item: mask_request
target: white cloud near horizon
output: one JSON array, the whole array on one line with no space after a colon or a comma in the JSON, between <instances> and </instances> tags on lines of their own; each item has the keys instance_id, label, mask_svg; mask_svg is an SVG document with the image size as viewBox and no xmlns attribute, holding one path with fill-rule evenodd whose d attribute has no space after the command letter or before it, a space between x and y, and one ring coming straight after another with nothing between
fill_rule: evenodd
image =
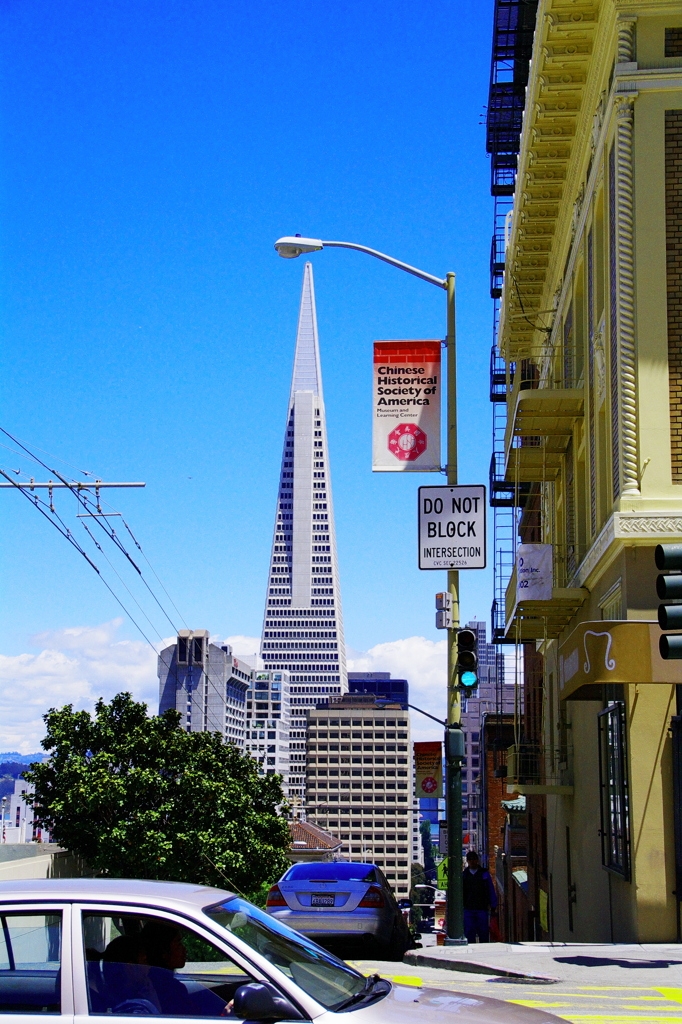
<instances>
[{"instance_id":1,"label":"white cloud near horizon","mask_svg":"<svg viewBox=\"0 0 682 1024\"><path fill-rule=\"evenodd\" d=\"M126 690L147 703L152 714L158 707L158 683L155 652L145 642L117 639L124 620L117 618L93 627L76 627L39 633L31 637L31 644L38 652L0 657L0 751L16 751L23 754L38 752L44 733L43 715L51 708L72 704L76 710L91 710L99 697L109 700L117 693ZM395 677L410 681L410 702L441 718L445 713L446 641L430 641L423 637L410 637L376 645L367 651L347 650L349 671L388 671ZM238 635L213 642L229 643L237 657L251 658L260 648L260 638ZM438 725L412 712L413 737L417 739L441 738ZM173 641L170 637L159 649Z\"/></svg>"},{"instance_id":2,"label":"white cloud near horizon","mask_svg":"<svg viewBox=\"0 0 682 1024\"><path fill-rule=\"evenodd\" d=\"M405 678L409 682L409 702L443 720L446 712L447 640L434 641L418 636L378 644L364 652L347 648L347 666L349 671L388 672L395 678ZM411 711L412 739L419 741L442 740L442 727L426 717Z\"/></svg>"}]
</instances>

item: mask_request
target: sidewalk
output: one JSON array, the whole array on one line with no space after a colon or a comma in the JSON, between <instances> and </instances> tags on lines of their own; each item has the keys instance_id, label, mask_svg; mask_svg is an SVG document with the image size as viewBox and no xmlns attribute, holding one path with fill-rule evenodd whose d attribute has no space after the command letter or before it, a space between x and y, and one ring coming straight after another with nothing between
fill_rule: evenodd
<instances>
[{"instance_id":1,"label":"sidewalk","mask_svg":"<svg viewBox=\"0 0 682 1024\"><path fill-rule=\"evenodd\" d=\"M433 946L409 951L404 957L405 964L501 977L509 981L541 984L564 983L586 986L634 986L682 988L682 944L599 944L526 942L517 944L493 943L464 946Z\"/></svg>"}]
</instances>

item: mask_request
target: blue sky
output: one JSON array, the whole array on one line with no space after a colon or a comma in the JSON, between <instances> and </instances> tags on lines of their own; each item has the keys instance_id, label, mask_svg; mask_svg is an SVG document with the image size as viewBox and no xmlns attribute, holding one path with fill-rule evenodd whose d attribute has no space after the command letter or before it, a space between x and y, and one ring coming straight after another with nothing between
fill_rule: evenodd
<instances>
[{"instance_id":1,"label":"blue sky","mask_svg":"<svg viewBox=\"0 0 682 1024\"><path fill-rule=\"evenodd\" d=\"M492 3L382 1L329 4L267 0L256 5L197 0L5 0L0 6L0 290L4 391L1 424L13 434L107 480L145 480L145 491L117 492L110 500L129 522L187 623L222 635L259 635L303 264L279 259L271 246L278 236L293 233L362 242L438 275L457 271L461 482L487 482L491 416L487 388L492 316L488 277L491 210L482 113L487 95ZM347 642L358 652L414 636L438 643L432 599L445 577L416 568L416 487L437 482L433 475L371 473L371 345L374 340L444 336L445 293L361 254L329 249L313 256ZM90 568L18 494L2 490L2 654L9 658L38 656L46 637L109 623L121 612ZM463 616L489 618L492 576L487 572L462 574ZM136 630L125 619L117 628L118 643L138 641ZM1 449L0 465L26 471L29 463ZM60 505L78 530L71 502L61 496ZM159 616L161 635L172 632Z\"/></svg>"}]
</instances>

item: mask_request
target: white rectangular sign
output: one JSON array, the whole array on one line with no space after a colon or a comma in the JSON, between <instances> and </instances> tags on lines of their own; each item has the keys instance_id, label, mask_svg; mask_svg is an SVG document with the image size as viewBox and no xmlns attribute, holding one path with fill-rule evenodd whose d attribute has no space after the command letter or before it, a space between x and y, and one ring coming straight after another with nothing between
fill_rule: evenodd
<instances>
[{"instance_id":1,"label":"white rectangular sign","mask_svg":"<svg viewBox=\"0 0 682 1024\"><path fill-rule=\"evenodd\" d=\"M440 471L441 344L439 340L423 341L380 341L374 343L373 382L373 444L372 471L429 472Z\"/></svg>"},{"instance_id":2,"label":"white rectangular sign","mask_svg":"<svg viewBox=\"0 0 682 1024\"><path fill-rule=\"evenodd\" d=\"M484 485L420 486L418 493L419 568L428 570L445 569L481 569L486 567L486 489Z\"/></svg>"},{"instance_id":3,"label":"white rectangular sign","mask_svg":"<svg viewBox=\"0 0 682 1024\"><path fill-rule=\"evenodd\" d=\"M553 570L552 544L520 544L517 549L517 601L530 600L552 600Z\"/></svg>"}]
</instances>

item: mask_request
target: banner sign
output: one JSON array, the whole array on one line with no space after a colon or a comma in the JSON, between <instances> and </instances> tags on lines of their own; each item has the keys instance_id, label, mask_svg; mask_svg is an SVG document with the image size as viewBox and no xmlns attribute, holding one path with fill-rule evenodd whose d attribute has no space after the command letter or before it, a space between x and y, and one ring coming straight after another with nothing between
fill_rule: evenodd
<instances>
[{"instance_id":1,"label":"banner sign","mask_svg":"<svg viewBox=\"0 0 682 1024\"><path fill-rule=\"evenodd\" d=\"M416 798L439 798L443 797L443 766L442 761L443 755L441 742L416 742L413 743L416 779Z\"/></svg>"},{"instance_id":2,"label":"banner sign","mask_svg":"<svg viewBox=\"0 0 682 1024\"><path fill-rule=\"evenodd\" d=\"M379 341L374 343L373 388L373 471L438 472L441 468L440 440L441 430L441 342L437 340L419 341Z\"/></svg>"},{"instance_id":3,"label":"banner sign","mask_svg":"<svg viewBox=\"0 0 682 1024\"><path fill-rule=\"evenodd\" d=\"M552 600L553 573L552 544L520 544L517 549L517 601L540 600Z\"/></svg>"}]
</instances>

